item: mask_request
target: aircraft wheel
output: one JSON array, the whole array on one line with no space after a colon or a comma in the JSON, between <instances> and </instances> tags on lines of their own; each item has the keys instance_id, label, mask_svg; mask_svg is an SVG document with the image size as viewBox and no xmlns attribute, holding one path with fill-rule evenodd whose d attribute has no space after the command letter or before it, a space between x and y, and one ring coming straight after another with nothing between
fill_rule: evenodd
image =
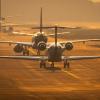
<instances>
[{"instance_id":1,"label":"aircraft wheel","mask_svg":"<svg viewBox=\"0 0 100 100\"><path fill-rule=\"evenodd\" d=\"M46 67L46 63L43 61L41 61L40 63L40 67L41 69L43 65L44 69Z\"/></svg>"},{"instance_id":2,"label":"aircraft wheel","mask_svg":"<svg viewBox=\"0 0 100 100\"><path fill-rule=\"evenodd\" d=\"M25 51L23 51L23 56L25 56Z\"/></svg>"},{"instance_id":3,"label":"aircraft wheel","mask_svg":"<svg viewBox=\"0 0 100 100\"><path fill-rule=\"evenodd\" d=\"M65 62L64 64L64 68L66 68L67 64Z\"/></svg>"},{"instance_id":4,"label":"aircraft wheel","mask_svg":"<svg viewBox=\"0 0 100 100\"><path fill-rule=\"evenodd\" d=\"M27 56L29 56L29 50L27 50Z\"/></svg>"},{"instance_id":5,"label":"aircraft wheel","mask_svg":"<svg viewBox=\"0 0 100 100\"><path fill-rule=\"evenodd\" d=\"M40 62L40 68L42 68L42 62Z\"/></svg>"},{"instance_id":6,"label":"aircraft wheel","mask_svg":"<svg viewBox=\"0 0 100 100\"><path fill-rule=\"evenodd\" d=\"M46 68L46 64L45 61L43 65L44 67L45 68Z\"/></svg>"},{"instance_id":7,"label":"aircraft wheel","mask_svg":"<svg viewBox=\"0 0 100 100\"><path fill-rule=\"evenodd\" d=\"M64 68L67 68L65 67L69 68L70 65L68 61L67 63L65 60L64 64Z\"/></svg>"},{"instance_id":8,"label":"aircraft wheel","mask_svg":"<svg viewBox=\"0 0 100 100\"><path fill-rule=\"evenodd\" d=\"M67 68L70 68L70 65L68 61L67 66Z\"/></svg>"},{"instance_id":9,"label":"aircraft wheel","mask_svg":"<svg viewBox=\"0 0 100 100\"><path fill-rule=\"evenodd\" d=\"M27 55L28 57L29 55L29 50L23 50L23 56Z\"/></svg>"},{"instance_id":10,"label":"aircraft wheel","mask_svg":"<svg viewBox=\"0 0 100 100\"><path fill-rule=\"evenodd\" d=\"M38 55L40 55L40 51L38 49L37 54Z\"/></svg>"},{"instance_id":11,"label":"aircraft wheel","mask_svg":"<svg viewBox=\"0 0 100 100\"><path fill-rule=\"evenodd\" d=\"M52 68L54 68L54 62L52 62L51 65Z\"/></svg>"}]
</instances>

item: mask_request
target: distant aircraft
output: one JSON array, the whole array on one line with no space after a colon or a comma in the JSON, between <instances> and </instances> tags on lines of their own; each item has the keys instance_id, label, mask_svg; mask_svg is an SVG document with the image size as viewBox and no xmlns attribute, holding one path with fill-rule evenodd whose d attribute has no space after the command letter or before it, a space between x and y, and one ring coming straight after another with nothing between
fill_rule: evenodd
<instances>
[{"instance_id":1,"label":"distant aircraft","mask_svg":"<svg viewBox=\"0 0 100 100\"><path fill-rule=\"evenodd\" d=\"M0 58L11 59L18 59L29 60L33 60L40 61L40 68L45 67L46 67L46 61L51 62L51 67L54 68L54 64L55 62L59 62L63 61L64 63L64 68L67 68L65 67L69 68L70 66L69 61L73 60L77 60L90 59L95 59L100 58L100 56L64 56L63 53L65 50L71 50L73 47L72 43L65 42L67 43L62 42L58 42L57 39L57 34L58 28L62 28L64 27L60 27L54 26L56 27L51 27L55 29L55 42L49 44L48 42L47 52L46 50L46 55L40 56L41 55L33 56L0 56ZM81 41L74 41L77 42L83 42Z\"/></svg>"},{"instance_id":2,"label":"distant aircraft","mask_svg":"<svg viewBox=\"0 0 100 100\"><path fill-rule=\"evenodd\" d=\"M42 51L46 49L46 44L48 40L48 36L54 36L54 34L45 34L43 31L43 29L47 29L51 27L44 27L42 21L42 9L41 7L40 18L40 26L38 27L33 27L33 29L40 29L40 32L38 32L34 34L27 34L18 32L14 32L12 28L9 29L10 33L12 30L12 34L15 35L21 35L28 36L32 36L32 42L21 42L7 41L1 41L0 43L4 43L15 44L14 51L18 53L22 53L23 51L23 55L29 55L29 52L28 47L32 47L32 48L37 50L37 55L40 55L40 51ZM65 34L70 32L65 32L67 33L58 33L58 35L60 35ZM77 29L77 27L72 27L72 29Z\"/></svg>"},{"instance_id":3,"label":"distant aircraft","mask_svg":"<svg viewBox=\"0 0 100 100\"><path fill-rule=\"evenodd\" d=\"M14 24L10 22L7 22L8 17L9 18L17 17L19 16L7 16L5 17L0 17L1 27L2 30L0 31L7 33L12 33L13 31L13 27L16 26L20 26L18 24Z\"/></svg>"},{"instance_id":4,"label":"distant aircraft","mask_svg":"<svg viewBox=\"0 0 100 100\"><path fill-rule=\"evenodd\" d=\"M30 47L34 48L32 49L37 49L37 54L40 54L40 51L42 51L46 49L46 44L48 40L47 36L51 36L55 34L47 34L49 35L44 34L43 30L42 32L43 27L42 22L42 9L41 7L40 18L40 27L39 25L38 29L40 29L40 32L38 32L34 34L28 34L16 32L12 31L12 34L15 35L22 35L26 36L24 35L28 36L32 36L32 42L21 42L7 41L2 42L4 41L0 42L3 43L7 43L12 44L16 44L15 48L14 46L14 51L18 53L24 52L23 53L23 55L29 55L29 52L27 48ZM38 27L34 28L36 29L36 28Z\"/></svg>"}]
</instances>

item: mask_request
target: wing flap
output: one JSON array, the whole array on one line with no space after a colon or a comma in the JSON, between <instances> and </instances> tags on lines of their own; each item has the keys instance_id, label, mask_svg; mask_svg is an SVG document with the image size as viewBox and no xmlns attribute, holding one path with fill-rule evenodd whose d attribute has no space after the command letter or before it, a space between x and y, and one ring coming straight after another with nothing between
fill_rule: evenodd
<instances>
[{"instance_id":1,"label":"wing flap","mask_svg":"<svg viewBox=\"0 0 100 100\"><path fill-rule=\"evenodd\" d=\"M34 34L25 33L19 32L12 32L12 35L24 36L34 36Z\"/></svg>"}]
</instances>

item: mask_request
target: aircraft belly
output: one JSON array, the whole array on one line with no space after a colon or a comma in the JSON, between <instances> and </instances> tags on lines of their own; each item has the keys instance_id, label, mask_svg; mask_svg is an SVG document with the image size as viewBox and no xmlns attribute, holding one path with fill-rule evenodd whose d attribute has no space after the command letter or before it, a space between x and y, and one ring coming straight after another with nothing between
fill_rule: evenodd
<instances>
[{"instance_id":1,"label":"aircraft belly","mask_svg":"<svg viewBox=\"0 0 100 100\"><path fill-rule=\"evenodd\" d=\"M53 62L58 62L62 60L61 57L61 56L50 55L49 57L48 55L48 61Z\"/></svg>"}]
</instances>

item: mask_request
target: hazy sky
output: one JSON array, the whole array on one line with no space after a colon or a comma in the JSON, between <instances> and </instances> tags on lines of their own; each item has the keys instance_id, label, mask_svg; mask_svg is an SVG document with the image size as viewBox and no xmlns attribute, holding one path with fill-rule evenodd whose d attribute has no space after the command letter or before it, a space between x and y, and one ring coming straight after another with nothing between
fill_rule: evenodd
<instances>
[{"instance_id":1,"label":"hazy sky","mask_svg":"<svg viewBox=\"0 0 100 100\"><path fill-rule=\"evenodd\" d=\"M100 2L100 0L89 0L95 2Z\"/></svg>"},{"instance_id":2,"label":"hazy sky","mask_svg":"<svg viewBox=\"0 0 100 100\"><path fill-rule=\"evenodd\" d=\"M52 21L59 22L65 22L69 21L74 22L100 22L100 0L1 0L2 2L2 16L13 16L13 18L8 18L11 22L11 20L17 22L28 23L37 22L39 21L40 7L43 7L43 19L47 22L54 22Z\"/></svg>"}]
</instances>

